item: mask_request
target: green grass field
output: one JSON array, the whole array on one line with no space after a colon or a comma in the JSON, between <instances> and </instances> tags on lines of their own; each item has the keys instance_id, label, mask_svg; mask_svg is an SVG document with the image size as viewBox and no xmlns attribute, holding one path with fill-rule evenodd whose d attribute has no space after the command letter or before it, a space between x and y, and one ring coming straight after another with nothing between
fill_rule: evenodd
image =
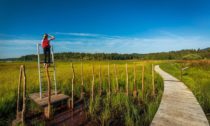
<instances>
[{"instance_id":1,"label":"green grass field","mask_svg":"<svg viewBox=\"0 0 210 126\"><path fill-rule=\"evenodd\" d=\"M155 74L155 89L156 95L152 97L152 78L151 74L152 70L152 64L158 63L160 62L151 61L143 62L139 61L84 61L83 64L83 74L85 89L86 93L90 93L91 89L92 75L92 64L94 65L95 83L94 90L95 94L94 102L90 101L88 109L88 115L92 123L96 125L117 125L120 121L122 125L149 125L159 105L161 98L163 90L163 82L161 77L157 74ZM15 117L17 90L18 81L19 77L19 68L21 64L24 64L26 69L27 85L27 95L31 93L38 92L39 90L37 62L14 62L10 63L0 62L0 97L1 95L0 104L0 125L6 125L10 124ZM57 80L58 90L67 95L71 95L71 83L72 75L71 62L56 62L57 74ZM102 88L105 93L108 89L108 62L110 66L111 91L112 92L111 97L107 97L107 95L101 97L98 95L99 81L99 64L101 64L102 78ZM76 97L80 97L81 79L81 62L73 62L75 71L75 86L74 90ZM136 81L138 90L138 94L136 98L132 97L134 78L133 74L134 70L134 62L136 65ZM143 63L145 66L145 91L144 98L142 97L141 86L141 81L142 67ZM125 66L126 62L128 63L129 89L129 96L125 96L125 87L126 79ZM119 87L120 91L117 93L113 93L116 86L114 71L114 63L118 67L117 74L119 83ZM44 90L48 89L47 88L47 82L43 86ZM28 105L29 109L35 109Z\"/></svg>"},{"instance_id":2,"label":"green grass field","mask_svg":"<svg viewBox=\"0 0 210 126\"><path fill-rule=\"evenodd\" d=\"M183 71L183 75L182 80L188 87L193 93L196 97L198 101L203 109L208 118L209 118L210 112L210 65L209 61L189 61L187 62L177 62L165 63L161 64L161 68L167 72L180 79L181 68L181 64L183 64L183 68L185 67L189 67L189 68Z\"/></svg>"}]
</instances>

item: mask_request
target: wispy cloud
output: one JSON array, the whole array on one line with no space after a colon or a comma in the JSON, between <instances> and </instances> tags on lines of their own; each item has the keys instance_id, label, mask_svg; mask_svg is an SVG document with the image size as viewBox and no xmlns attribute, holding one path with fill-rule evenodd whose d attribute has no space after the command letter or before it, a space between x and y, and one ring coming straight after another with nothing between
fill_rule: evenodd
<instances>
[{"instance_id":1,"label":"wispy cloud","mask_svg":"<svg viewBox=\"0 0 210 126\"><path fill-rule=\"evenodd\" d=\"M105 35L99 34L87 33L73 32L66 33L62 32L56 32L53 34L60 35L66 35L73 36L86 37L96 37L103 36Z\"/></svg>"},{"instance_id":2,"label":"wispy cloud","mask_svg":"<svg viewBox=\"0 0 210 126\"><path fill-rule=\"evenodd\" d=\"M170 36L169 34L161 36L153 37L120 37L116 38L112 37L105 38L87 39L82 39L82 38L74 40L59 42L58 42L54 44L62 50L68 49L69 50L75 50L83 52L108 52L129 53L145 53L156 52L167 51L185 49L193 49L209 47L210 41L207 39L200 36L182 36L170 33Z\"/></svg>"},{"instance_id":3,"label":"wispy cloud","mask_svg":"<svg viewBox=\"0 0 210 126\"><path fill-rule=\"evenodd\" d=\"M168 32L162 32L160 36L141 37L135 36L137 37L124 37L118 36L116 37L105 35L107 37L100 37L103 35L97 34L80 33L76 34L75 33L72 35L80 35L83 37L78 37L78 38L62 40L56 39L57 40L52 41L52 43L55 47L55 52L91 52L91 53L98 52L104 52L109 53L113 52L122 53L143 53L158 52L175 50L188 49L207 48L210 44L210 40L207 38L197 35L199 36L183 36ZM41 40L21 40L17 39L15 40L0 40L0 58L15 57L28 54L36 54L36 44L37 42L41 42ZM93 36L95 37L93 38L88 38L82 36ZM57 39L59 36L57 33Z\"/></svg>"},{"instance_id":4,"label":"wispy cloud","mask_svg":"<svg viewBox=\"0 0 210 126\"><path fill-rule=\"evenodd\" d=\"M40 40L35 40L21 39L12 39L8 40L0 40L0 44L1 46L4 45L9 45L16 46L20 45L21 46L25 46L38 43Z\"/></svg>"},{"instance_id":5,"label":"wispy cloud","mask_svg":"<svg viewBox=\"0 0 210 126\"><path fill-rule=\"evenodd\" d=\"M8 58L19 57L23 55L30 54L35 54L36 52L36 43L40 41L41 40L34 40L18 39L12 39L8 40L0 40L0 58Z\"/></svg>"},{"instance_id":6,"label":"wispy cloud","mask_svg":"<svg viewBox=\"0 0 210 126\"><path fill-rule=\"evenodd\" d=\"M122 36L111 35L99 34L93 33L89 33L75 32L56 32L52 34L59 35L67 36L78 37L87 37L102 38L108 38L106 39L113 38L122 38Z\"/></svg>"},{"instance_id":7,"label":"wispy cloud","mask_svg":"<svg viewBox=\"0 0 210 126\"><path fill-rule=\"evenodd\" d=\"M0 33L0 38L3 39L13 39L11 38L15 39L14 38L16 39L21 37L21 36L10 34L8 34Z\"/></svg>"}]
</instances>

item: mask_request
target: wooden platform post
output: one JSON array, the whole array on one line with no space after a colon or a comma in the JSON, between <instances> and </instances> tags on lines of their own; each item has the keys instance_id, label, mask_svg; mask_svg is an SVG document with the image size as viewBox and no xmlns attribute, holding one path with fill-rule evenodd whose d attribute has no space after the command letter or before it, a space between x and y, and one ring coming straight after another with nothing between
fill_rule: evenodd
<instances>
[{"instance_id":1,"label":"wooden platform post","mask_svg":"<svg viewBox=\"0 0 210 126\"><path fill-rule=\"evenodd\" d=\"M136 64L134 64L134 82L133 89L133 93L134 99L137 95L137 91L136 78Z\"/></svg>"},{"instance_id":2,"label":"wooden platform post","mask_svg":"<svg viewBox=\"0 0 210 126\"><path fill-rule=\"evenodd\" d=\"M144 99L144 71L145 67L144 69L144 63L142 66L142 99Z\"/></svg>"},{"instance_id":3,"label":"wooden platform post","mask_svg":"<svg viewBox=\"0 0 210 126\"><path fill-rule=\"evenodd\" d=\"M126 93L127 97L129 93L128 80L128 66L126 62Z\"/></svg>"},{"instance_id":4,"label":"wooden platform post","mask_svg":"<svg viewBox=\"0 0 210 126\"><path fill-rule=\"evenodd\" d=\"M48 106L49 107L45 108L45 115L47 119L50 119L51 117L51 83L48 69L49 65L47 64L45 67L47 80L48 84Z\"/></svg>"}]
</instances>

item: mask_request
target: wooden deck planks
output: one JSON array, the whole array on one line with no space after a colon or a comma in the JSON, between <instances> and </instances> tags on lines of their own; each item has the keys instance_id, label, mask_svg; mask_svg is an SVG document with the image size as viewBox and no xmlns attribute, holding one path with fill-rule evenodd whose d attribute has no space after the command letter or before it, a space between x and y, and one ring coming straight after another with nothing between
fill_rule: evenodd
<instances>
[{"instance_id":1,"label":"wooden deck planks","mask_svg":"<svg viewBox=\"0 0 210 126\"><path fill-rule=\"evenodd\" d=\"M42 107L46 107L48 104L48 97L44 92L43 94L43 98L41 99L40 100L39 93L32 93L34 94L30 94L29 97L31 99L39 106ZM59 94L55 95L56 94L52 93L51 98L51 104L52 104L62 101L69 99L69 96L63 94Z\"/></svg>"},{"instance_id":2,"label":"wooden deck planks","mask_svg":"<svg viewBox=\"0 0 210 126\"><path fill-rule=\"evenodd\" d=\"M157 112L150 126L200 126L209 126L208 120L207 119L201 107L191 91L181 82L177 79L169 74L160 69L159 66L155 66L155 71L161 75L163 77L164 81L164 90L161 102Z\"/></svg>"}]
</instances>

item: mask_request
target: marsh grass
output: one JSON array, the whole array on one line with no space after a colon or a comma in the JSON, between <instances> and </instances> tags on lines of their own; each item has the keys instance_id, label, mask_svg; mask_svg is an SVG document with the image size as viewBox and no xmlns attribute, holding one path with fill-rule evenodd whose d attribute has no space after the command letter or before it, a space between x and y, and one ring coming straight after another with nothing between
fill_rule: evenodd
<instances>
[{"instance_id":1,"label":"marsh grass","mask_svg":"<svg viewBox=\"0 0 210 126\"><path fill-rule=\"evenodd\" d=\"M106 126L107 125L149 125L156 112L159 105L163 90L163 82L159 75L155 73L155 90L156 96L152 96L152 83L151 64L155 62L152 61L150 62L130 61L85 61L83 64L83 70L84 90L87 95L85 96L90 96L91 92L92 72L92 64L94 64L95 82L94 90L95 94L93 100L88 100L89 103L85 103L88 105L88 116L93 124ZM15 117L17 86L19 74L19 66L24 63L26 68L27 86L27 95L35 92L39 92L38 74L36 62L20 62L8 63L0 62L0 94L1 98L0 103L0 124L8 125ZM71 62L56 62L57 76L56 74L57 82L57 88L63 93L71 96L71 81L72 77ZM81 91L81 62L73 62L74 65L75 77L74 91L75 97L79 98ZM142 95L141 88L141 72L143 63L145 66L145 93L146 94ZM136 65L136 81L138 94L136 98L132 98L134 78L133 74L134 68L134 62ZM128 64L129 96L125 96L125 85L126 81L125 64L127 62ZM99 64L101 64L101 69L102 91L105 92L105 95L99 97ZM106 95L108 91L108 62L110 65L110 72L111 92L111 96ZM117 72L119 87L119 92L117 93L115 92L116 84L114 66L115 63L118 69ZM40 111L35 105L27 103L28 109L33 110ZM47 89L47 83L43 83L43 91ZM44 79L43 82L47 82ZM54 86L52 83L52 89Z\"/></svg>"}]
</instances>

